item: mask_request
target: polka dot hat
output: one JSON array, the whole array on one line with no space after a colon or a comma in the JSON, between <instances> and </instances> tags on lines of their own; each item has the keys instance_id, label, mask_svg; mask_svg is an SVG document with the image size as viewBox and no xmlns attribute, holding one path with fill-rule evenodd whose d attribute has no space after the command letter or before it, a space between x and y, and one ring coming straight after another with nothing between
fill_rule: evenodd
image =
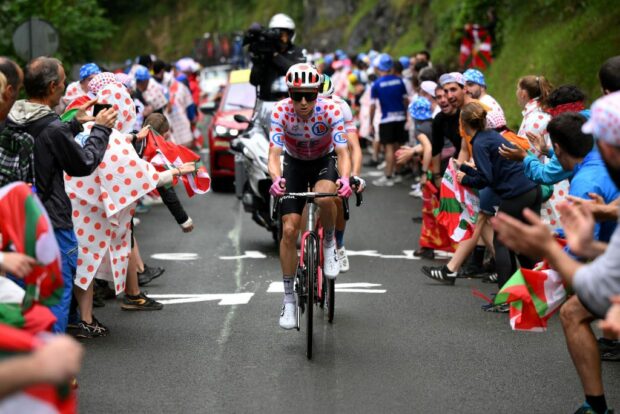
<instances>
[{"instance_id":1,"label":"polka dot hat","mask_svg":"<svg viewBox=\"0 0 620 414\"><path fill-rule=\"evenodd\" d=\"M582 130L585 133L592 134L598 139L602 140L612 145L620 147L620 91L602 97L593 103L591 110L591 118L583 125Z\"/></svg>"}]
</instances>

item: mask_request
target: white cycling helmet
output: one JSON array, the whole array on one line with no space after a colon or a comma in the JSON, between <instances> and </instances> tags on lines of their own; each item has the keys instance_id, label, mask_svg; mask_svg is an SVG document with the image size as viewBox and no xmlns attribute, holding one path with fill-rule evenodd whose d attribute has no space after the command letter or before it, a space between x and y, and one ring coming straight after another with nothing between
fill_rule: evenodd
<instances>
[{"instance_id":1,"label":"white cycling helmet","mask_svg":"<svg viewBox=\"0 0 620 414\"><path fill-rule=\"evenodd\" d=\"M323 82L322 76L319 73L315 67L307 63L299 63L290 67L286 75L286 83L289 89L299 89L303 88L312 89L319 89Z\"/></svg>"},{"instance_id":2,"label":"white cycling helmet","mask_svg":"<svg viewBox=\"0 0 620 414\"><path fill-rule=\"evenodd\" d=\"M325 97L327 98L331 97L334 93L335 89L334 85L331 79L328 75L323 74L322 77L322 86L320 87L319 94L321 97Z\"/></svg>"},{"instance_id":3,"label":"white cycling helmet","mask_svg":"<svg viewBox=\"0 0 620 414\"><path fill-rule=\"evenodd\" d=\"M269 23L269 28L286 29L295 32L295 24L293 20L287 15L282 13L278 13L272 17Z\"/></svg>"}]
</instances>

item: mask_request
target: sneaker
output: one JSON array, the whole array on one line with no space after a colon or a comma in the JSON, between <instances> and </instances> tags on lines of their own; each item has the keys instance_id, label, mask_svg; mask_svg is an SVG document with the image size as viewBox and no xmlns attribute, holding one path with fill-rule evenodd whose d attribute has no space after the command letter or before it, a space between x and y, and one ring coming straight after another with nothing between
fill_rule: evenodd
<instances>
[{"instance_id":1,"label":"sneaker","mask_svg":"<svg viewBox=\"0 0 620 414\"><path fill-rule=\"evenodd\" d=\"M110 287L107 281L100 280L95 278L94 293L96 295L98 295L105 300L116 299L116 293L114 289Z\"/></svg>"},{"instance_id":2,"label":"sneaker","mask_svg":"<svg viewBox=\"0 0 620 414\"><path fill-rule=\"evenodd\" d=\"M465 265L462 269L458 277L465 278L482 278L488 273L483 266L479 266L474 263L469 262L466 266Z\"/></svg>"},{"instance_id":3,"label":"sneaker","mask_svg":"<svg viewBox=\"0 0 620 414\"><path fill-rule=\"evenodd\" d=\"M509 304L505 303L499 304L490 303L481 306L482 310L486 312L503 313L508 313L509 311Z\"/></svg>"},{"instance_id":4,"label":"sneaker","mask_svg":"<svg viewBox=\"0 0 620 414\"><path fill-rule=\"evenodd\" d=\"M489 273L491 274L487 274L482 280L483 283L498 283L498 274L496 273Z\"/></svg>"},{"instance_id":5,"label":"sneaker","mask_svg":"<svg viewBox=\"0 0 620 414\"><path fill-rule=\"evenodd\" d=\"M415 183L411 184L411 190L420 190L421 188L421 186L419 182L417 183Z\"/></svg>"},{"instance_id":6,"label":"sneaker","mask_svg":"<svg viewBox=\"0 0 620 414\"><path fill-rule=\"evenodd\" d=\"M607 361L620 361L620 341L616 341L601 337L597 340L597 344L601 355L601 359Z\"/></svg>"},{"instance_id":7,"label":"sneaker","mask_svg":"<svg viewBox=\"0 0 620 414\"><path fill-rule=\"evenodd\" d=\"M338 255L334 246L330 248L325 248L323 252L324 256L323 270L326 277L330 279L335 279L338 275L340 271L340 266L338 260Z\"/></svg>"},{"instance_id":8,"label":"sneaker","mask_svg":"<svg viewBox=\"0 0 620 414\"><path fill-rule=\"evenodd\" d=\"M123 299L123 303L121 305L121 310L144 310L142 311L161 310L164 305L146 296L145 292L140 292L139 296L129 297L126 293Z\"/></svg>"},{"instance_id":9,"label":"sneaker","mask_svg":"<svg viewBox=\"0 0 620 414\"><path fill-rule=\"evenodd\" d=\"M350 269L348 259L345 247L342 247L338 249L337 248L338 260L340 264L340 271L344 273L348 271Z\"/></svg>"},{"instance_id":10,"label":"sneaker","mask_svg":"<svg viewBox=\"0 0 620 414\"><path fill-rule=\"evenodd\" d=\"M387 186L385 187L390 187L394 186L394 180L391 178L389 178L384 176L374 181L373 180L373 185L381 187Z\"/></svg>"},{"instance_id":11,"label":"sneaker","mask_svg":"<svg viewBox=\"0 0 620 414\"><path fill-rule=\"evenodd\" d=\"M283 303L279 320L279 324L281 328L288 330L296 328L297 322L297 314L296 316L297 308L295 303Z\"/></svg>"},{"instance_id":12,"label":"sneaker","mask_svg":"<svg viewBox=\"0 0 620 414\"><path fill-rule=\"evenodd\" d=\"M404 182L403 181L403 178L401 174L395 174L393 180L395 184Z\"/></svg>"},{"instance_id":13,"label":"sneaker","mask_svg":"<svg viewBox=\"0 0 620 414\"><path fill-rule=\"evenodd\" d=\"M375 166L379 165L379 161L373 160L371 159L365 163L364 166L369 167L377 167Z\"/></svg>"},{"instance_id":14,"label":"sneaker","mask_svg":"<svg viewBox=\"0 0 620 414\"><path fill-rule=\"evenodd\" d=\"M381 170L385 169L386 163L385 159L384 161L380 162L376 167L377 170Z\"/></svg>"},{"instance_id":15,"label":"sneaker","mask_svg":"<svg viewBox=\"0 0 620 414\"><path fill-rule=\"evenodd\" d=\"M418 198L423 198L423 194L421 190L417 189L409 192L409 196L415 197Z\"/></svg>"},{"instance_id":16,"label":"sneaker","mask_svg":"<svg viewBox=\"0 0 620 414\"><path fill-rule=\"evenodd\" d=\"M139 218L135 217L132 218L134 227L137 227L141 222L141 220Z\"/></svg>"},{"instance_id":17,"label":"sneaker","mask_svg":"<svg viewBox=\"0 0 620 414\"><path fill-rule=\"evenodd\" d=\"M435 258L435 254L433 249L424 247L419 248L413 252L413 256L419 258L423 258L431 260Z\"/></svg>"},{"instance_id":18,"label":"sneaker","mask_svg":"<svg viewBox=\"0 0 620 414\"><path fill-rule=\"evenodd\" d=\"M162 275L165 271L165 269L161 267L151 267L145 264L144 265L144 272L138 272L138 280L139 286L145 286L153 280Z\"/></svg>"},{"instance_id":19,"label":"sneaker","mask_svg":"<svg viewBox=\"0 0 620 414\"><path fill-rule=\"evenodd\" d=\"M582 403L584 404L573 414L597 414L597 412L586 402ZM605 414L613 414L614 410L610 408L608 408L605 412Z\"/></svg>"},{"instance_id":20,"label":"sneaker","mask_svg":"<svg viewBox=\"0 0 620 414\"><path fill-rule=\"evenodd\" d=\"M80 321L77 326L72 333L74 337L79 338L89 338L87 339L98 337L107 336L109 333L109 329L103 325L93 316L92 321L90 324L84 321Z\"/></svg>"},{"instance_id":21,"label":"sneaker","mask_svg":"<svg viewBox=\"0 0 620 414\"><path fill-rule=\"evenodd\" d=\"M422 272L428 277L441 283L449 285L454 285L457 276L456 272L450 272L447 267L447 265L442 266L433 267L425 266L422 267Z\"/></svg>"}]
</instances>

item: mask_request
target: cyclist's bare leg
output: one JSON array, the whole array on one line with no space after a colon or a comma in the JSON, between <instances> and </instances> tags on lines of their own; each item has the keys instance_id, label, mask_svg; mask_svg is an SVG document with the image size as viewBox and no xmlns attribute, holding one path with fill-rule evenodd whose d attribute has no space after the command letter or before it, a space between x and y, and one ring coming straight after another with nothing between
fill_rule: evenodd
<instances>
[{"instance_id":1,"label":"cyclist's bare leg","mask_svg":"<svg viewBox=\"0 0 620 414\"><path fill-rule=\"evenodd\" d=\"M298 260L296 247L297 239L299 234L301 221L301 215L293 213L287 214L282 217L282 237L280 247L280 258L283 275L293 277L295 274Z\"/></svg>"}]
</instances>

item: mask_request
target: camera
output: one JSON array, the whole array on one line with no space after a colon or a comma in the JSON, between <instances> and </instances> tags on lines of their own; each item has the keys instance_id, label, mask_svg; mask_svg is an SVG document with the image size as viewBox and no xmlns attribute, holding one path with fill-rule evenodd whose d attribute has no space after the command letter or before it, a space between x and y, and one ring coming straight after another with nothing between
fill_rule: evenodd
<instances>
[{"instance_id":1,"label":"camera","mask_svg":"<svg viewBox=\"0 0 620 414\"><path fill-rule=\"evenodd\" d=\"M278 48L280 40L280 29L273 28L251 27L244 36L243 45L249 45L249 50L254 60L255 59L259 59L270 58L272 55Z\"/></svg>"}]
</instances>

